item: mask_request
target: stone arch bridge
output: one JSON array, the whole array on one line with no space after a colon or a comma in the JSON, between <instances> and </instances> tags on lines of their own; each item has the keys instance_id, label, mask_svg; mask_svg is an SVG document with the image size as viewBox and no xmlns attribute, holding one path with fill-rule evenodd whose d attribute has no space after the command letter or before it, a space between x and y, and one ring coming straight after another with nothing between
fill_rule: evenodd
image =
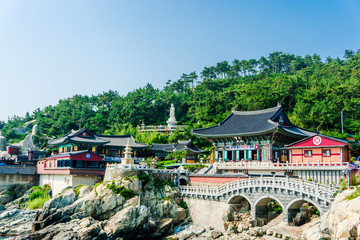
<instances>
[{"instance_id":1,"label":"stone arch bridge","mask_svg":"<svg viewBox=\"0 0 360 240\"><path fill-rule=\"evenodd\" d=\"M283 212L283 221L289 223L295 216L304 202L308 202L314 205L319 211L321 216L330 208L334 194L338 189L330 185L324 185L296 178L282 177L259 177L257 178L239 179L238 181L230 182L217 187L199 186L180 186L180 192L184 199L187 203L192 217L195 223L204 226L209 225L218 228L223 228L222 214L232 205L238 204L245 199L247 200L251 208L251 217L256 218L260 218L267 214L267 205L271 200L275 200L282 206Z\"/></svg>"}]
</instances>

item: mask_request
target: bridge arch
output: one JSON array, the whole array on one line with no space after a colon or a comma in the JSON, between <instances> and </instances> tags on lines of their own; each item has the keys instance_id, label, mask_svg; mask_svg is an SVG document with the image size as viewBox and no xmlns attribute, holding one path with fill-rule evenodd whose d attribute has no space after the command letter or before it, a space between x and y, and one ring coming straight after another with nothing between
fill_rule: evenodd
<instances>
[{"instance_id":1,"label":"bridge arch","mask_svg":"<svg viewBox=\"0 0 360 240\"><path fill-rule=\"evenodd\" d=\"M287 204L286 210L288 214L287 220L289 224L294 222L293 221L293 219L299 211L300 213L300 209L304 203L309 203L316 207L319 212L320 212L320 217L323 213L323 210L317 202L307 198L297 198L292 200Z\"/></svg>"},{"instance_id":2,"label":"bridge arch","mask_svg":"<svg viewBox=\"0 0 360 240\"><path fill-rule=\"evenodd\" d=\"M241 201L242 199L246 199L249 203L251 206L252 204L252 202L248 196L241 194L237 194L233 196L227 200L227 204L232 204L236 203L240 200Z\"/></svg>"},{"instance_id":3,"label":"bridge arch","mask_svg":"<svg viewBox=\"0 0 360 240\"><path fill-rule=\"evenodd\" d=\"M282 201L276 197L272 195L267 195L257 199L257 200L254 205L253 211L253 215L257 220L258 218L258 224L259 226L267 224L270 221L278 216L277 214L274 214L268 211L268 204L273 200L275 200L281 207L284 212L285 208L284 205Z\"/></svg>"},{"instance_id":4,"label":"bridge arch","mask_svg":"<svg viewBox=\"0 0 360 240\"><path fill-rule=\"evenodd\" d=\"M244 217L244 215L248 217L250 217L253 209L252 203L249 197L241 194L238 194L233 196L228 200L227 201L228 209L224 215L227 216L222 220L226 219L230 221L236 220L239 216Z\"/></svg>"}]
</instances>

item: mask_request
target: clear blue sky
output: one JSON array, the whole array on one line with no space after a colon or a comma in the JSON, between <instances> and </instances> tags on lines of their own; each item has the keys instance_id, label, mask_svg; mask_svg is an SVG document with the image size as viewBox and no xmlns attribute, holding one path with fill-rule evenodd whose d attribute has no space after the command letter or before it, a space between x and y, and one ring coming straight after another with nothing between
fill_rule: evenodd
<instances>
[{"instance_id":1,"label":"clear blue sky","mask_svg":"<svg viewBox=\"0 0 360 240\"><path fill-rule=\"evenodd\" d=\"M30 1L0 0L0 120L7 120L9 116L19 115L24 116L26 112L32 113L35 109L57 104L58 100L73 96L74 94L93 95L112 89L123 95L130 91L143 86L148 82L159 88L163 87L168 79L175 80L183 73L200 72L204 66L210 66L225 60L257 58L265 56L274 51L279 51L301 55L318 53L324 60L327 56L342 57L345 49L359 50L360 46L360 1L354 0L284 1L268 0L247 1L205 0L168 0L164 1L146 0L101 0L96 1L66 0L56 1L34 0Z\"/></svg>"}]
</instances>

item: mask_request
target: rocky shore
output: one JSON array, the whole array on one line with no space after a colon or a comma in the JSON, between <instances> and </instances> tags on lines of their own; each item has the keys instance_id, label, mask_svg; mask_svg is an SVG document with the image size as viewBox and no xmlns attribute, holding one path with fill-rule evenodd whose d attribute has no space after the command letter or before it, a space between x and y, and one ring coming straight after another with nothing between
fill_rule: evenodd
<instances>
[{"instance_id":1,"label":"rocky shore","mask_svg":"<svg viewBox=\"0 0 360 240\"><path fill-rule=\"evenodd\" d=\"M27 210L24 204L28 198L28 194L5 205L0 205L0 236L11 235L11 239L55 239L59 240L76 239L149 239L188 240L215 239L223 240L238 239L252 240L261 239L298 239L309 240L332 239L360 239L360 199L358 190L348 190L338 194L330 210L320 218L315 218L301 227L289 226L282 222L282 214L263 227L256 227L250 216L250 206L245 202L225 212L223 218L225 230L221 231L210 227L204 228L192 224L187 207L180 197L178 188L170 186L172 182L139 172L124 172L111 182L107 182L92 186L79 186L66 189L45 203L44 208L37 210Z\"/></svg>"},{"instance_id":2,"label":"rocky shore","mask_svg":"<svg viewBox=\"0 0 360 240\"><path fill-rule=\"evenodd\" d=\"M40 210L22 210L17 208L14 202L7 204L0 214L0 234L11 234L18 235L12 239L57 239L61 240L74 239L155 239L172 233L175 227L185 224L191 219L185 206L179 207L182 203L177 188L172 187L164 181L157 179L153 176L143 175L143 173L134 174L129 172L110 183L103 183L93 187L89 186L80 186L76 188L68 188L45 203L44 207Z\"/></svg>"}]
</instances>

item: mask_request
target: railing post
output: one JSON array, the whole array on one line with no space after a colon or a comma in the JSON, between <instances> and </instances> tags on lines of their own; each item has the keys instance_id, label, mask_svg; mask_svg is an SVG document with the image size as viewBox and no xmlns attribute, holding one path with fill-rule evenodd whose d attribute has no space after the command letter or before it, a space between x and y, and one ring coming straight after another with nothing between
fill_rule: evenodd
<instances>
[{"instance_id":1,"label":"railing post","mask_svg":"<svg viewBox=\"0 0 360 240\"><path fill-rule=\"evenodd\" d=\"M300 182L300 192L302 198L303 195L303 180L301 177Z\"/></svg>"},{"instance_id":2,"label":"railing post","mask_svg":"<svg viewBox=\"0 0 360 240\"><path fill-rule=\"evenodd\" d=\"M229 181L227 181L227 185L226 186L227 192L229 192Z\"/></svg>"},{"instance_id":3,"label":"railing post","mask_svg":"<svg viewBox=\"0 0 360 240\"><path fill-rule=\"evenodd\" d=\"M316 187L316 199L318 202L319 196L319 185L317 182Z\"/></svg>"}]
</instances>

